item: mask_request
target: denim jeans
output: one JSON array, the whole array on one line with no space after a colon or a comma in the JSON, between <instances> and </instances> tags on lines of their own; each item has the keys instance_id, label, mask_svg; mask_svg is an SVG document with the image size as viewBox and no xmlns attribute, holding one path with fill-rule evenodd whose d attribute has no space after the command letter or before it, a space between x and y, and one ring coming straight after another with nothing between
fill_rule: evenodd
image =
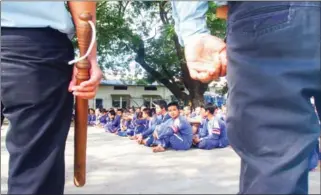
<instances>
[{"instance_id":1,"label":"denim jeans","mask_svg":"<svg viewBox=\"0 0 321 195\"><path fill-rule=\"evenodd\" d=\"M239 194L308 194L308 167L309 157L315 146L320 133L320 126L316 115L310 101L310 97L321 97L320 44L321 39L320 30L320 2L230 2L229 7L227 41L228 71L227 77L229 89L227 122L228 136L231 146L241 158L240 188ZM315 98L316 104L320 105L321 98Z\"/></svg>"}]
</instances>

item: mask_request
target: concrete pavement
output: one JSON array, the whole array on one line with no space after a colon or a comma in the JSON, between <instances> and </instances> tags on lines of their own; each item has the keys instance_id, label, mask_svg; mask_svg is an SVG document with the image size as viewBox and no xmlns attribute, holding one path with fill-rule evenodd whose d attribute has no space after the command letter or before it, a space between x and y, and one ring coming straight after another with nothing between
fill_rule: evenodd
<instances>
[{"instance_id":1,"label":"concrete pavement","mask_svg":"<svg viewBox=\"0 0 321 195\"><path fill-rule=\"evenodd\" d=\"M219 193L224 194L236 194L238 190L238 185L240 164L240 160L230 148L208 151L196 150L192 150L184 152L170 151L157 154L152 153L151 149L139 145L128 139L106 133L101 129L89 128L88 132L87 159L87 184L81 188L74 187L73 182L73 130L71 130L67 141L66 158L66 185L65 194L123 194L127 193L134 194L145 194L149 193L164 194L215 194ZM1 194L6 193L7 189L8 154L6 150L4 141L5 137L5 130L1 130ZM312 172L310 175L310 194L320 194L320 172Z\"/></svg>"}]
</instances>

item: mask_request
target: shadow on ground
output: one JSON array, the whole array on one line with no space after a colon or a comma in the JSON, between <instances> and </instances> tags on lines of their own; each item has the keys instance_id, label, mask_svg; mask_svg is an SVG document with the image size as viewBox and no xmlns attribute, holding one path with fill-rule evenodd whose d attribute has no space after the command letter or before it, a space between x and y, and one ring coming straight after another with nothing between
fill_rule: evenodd
<instances>
[{"instance_id":1,"label":"shadow on ground","mask_svg":"<svg viewBox=\"0 0 321 195\"><path fill-rule=\"evenodd\" d=\"M238 190L238 186L240 162L235 153L229 148L209 151L193 150L184 152L172 151L156 154L152 153L151 149L137 144L131 140L106 133L102 129L88 128L87 163L87 182L84 187L78 188L73 185L73 130L71 130L67 141L66 156L66 194L152 194L219 194L236 194ZM314 172L310 174L310 193L317 194L320 192L320 172ZM5 194L6 190L7 163L1 165L1 192ZM3 144L3 135L1 135L2 139L1 148L1 160L7 160L7 153Z\"/></svg>"}]
</instances>

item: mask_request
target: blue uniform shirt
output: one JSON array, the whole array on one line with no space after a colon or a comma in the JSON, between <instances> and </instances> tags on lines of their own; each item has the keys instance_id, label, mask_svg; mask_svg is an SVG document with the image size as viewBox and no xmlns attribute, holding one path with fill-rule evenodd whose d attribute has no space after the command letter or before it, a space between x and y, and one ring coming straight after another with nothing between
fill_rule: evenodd
<instances>
[{"instance_id":1,"label":"blue uniform shirt","mask_svg":"<svg viewBox=\"0 0 321 195\"><path fill-rule=\"evenodd\" d=\"M74 35L75 30L71 15L67 9L64 1L29 1L25 2L19 1L20 2L8 1L1 1L1 27L34 28L50 27L68 35L71 39Z\"/></svg>"}]
</instances>

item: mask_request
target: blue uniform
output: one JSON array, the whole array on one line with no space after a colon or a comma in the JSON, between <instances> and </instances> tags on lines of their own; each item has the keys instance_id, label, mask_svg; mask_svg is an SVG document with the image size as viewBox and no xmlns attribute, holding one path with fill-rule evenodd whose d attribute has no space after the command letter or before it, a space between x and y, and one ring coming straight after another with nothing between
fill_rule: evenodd
<instances>
[{"instance_id":1,"label":"blue uniform","mask_svg":"<svg viewBox=\"0 0 321 195\"><path fill-rule=\"evenodd\" d=\"M109 131L110 133L114 133L120 130L120 123L121 117L118 115L116 115L114 119L110 121L104 126L105 130L105 131Z\"/></svg>"},{"instance_id":2,"label":"blue uniform","mask_svg":"<svg viewBox=\"0 0 321 195\"><path fill-rule=\"evenodd\" d=\"M309 170L312 170L316 168L318 164L320 154L319 147L319 141L316 142L316 147L314 149L311 153L309 159Z\"/></svg>"},{"instance_id":3,"label":"blue uniform","mask_svg":"<svg viewBox=\"0 0 321 195\"><path fill-rule=\"evenodd\" d=\"M170 119L172 118L168 115L168 113L167 112L164 116L162 115L156 117L156 121L154 122L157 124L152 125L150 129L149 129L145 132L142 133L143 137L148 137L146 138L146 142L145 146L147 146L149 147L153 145L155 140L154 141L153 133L155 130L156 129L162 128L162 124L163 124Z\"/></svg>"},{"instance_id":4,"label":"blue uniform","mask_svg":"<svg viewBox=\"0 0 321 195\"><path fill-rule=\"evenodd\" d=\"M156 129L158 135L158 139L154 140L157 145L160 145L165 148L171 148L175 150L187 150L191 148L193 136L191 124L184 118L186 117L179 116L178 118L169 120L164 123L163 128Z\"/></svg>"},{"instance_id":5,"label":"blue uniform","mask_svg":"<svg viewBox=\"0 0 321 195\"><path fill-rule=\"evenodd\" d=\"M122 137L127 137L128 126L132 122L127 120L121 119L120 125L120 129L117 134L118 135ZM126 128L122 130L122 126Z\"/></svg>"},{"instance_id":6,"label":"blue uniform","mask_svg":"<svg viewBox=\"0 0 321 195\"><path fill-rule=\"evenodd\" d=\"M146 129L143 133L142 131L142 135L144 139L148 137L153 134L154 130L155 130L156 126L160 124L162 120L162 116L158 115L155 116L151 119L151 123L148 129Z\"/></svg>"},{"instance_id":7,"label":"blue uniform","mask_svg":"<svg viewBox=\"0 0 321 195\"><path fill-rule=\"evenodd\" d=\"M106 115L102 115L99 119L99 123L102 125L106 125L106 124L109 120L108 116Z\"/></svg>"},{"instance_id":8,"label":"blue uniform","mask_svg":"<svg viewBox=\"0 0 321 195\"><path fill-rule=\"evenodd\" d=\"M134 129L131 128L127 130L127 135L132 136L142 133L146 127L147 123L147 120L145 119L136 119L134 123Z\"/></svg>"},{"instance_id":9,"label":"blue uniform","mask_svg":"<svg viewBox=\"0 0 321 195\"><path fill-rule=\"evenodd\" d=\"M89 113L88 118L88 125L92 126L96 124L96 116L94 115L90 115Z\"/></svg>"},{"instance_id":10,"label":"blue uniform","mask_svg":"<svg viewBox=\"0 0 321 195\"><path fill-rule=\"evenodd\" d=\"M199 129L199 131L198 135L201 141L197 144L197 148L204 149L208 150L216 148L223 148L227 146L228 146L228 141L226 131L226 126L224 122L220 119L214 116L211 120L205 119L203 123L202 128Z\"/></svg>"}]
</instances>

